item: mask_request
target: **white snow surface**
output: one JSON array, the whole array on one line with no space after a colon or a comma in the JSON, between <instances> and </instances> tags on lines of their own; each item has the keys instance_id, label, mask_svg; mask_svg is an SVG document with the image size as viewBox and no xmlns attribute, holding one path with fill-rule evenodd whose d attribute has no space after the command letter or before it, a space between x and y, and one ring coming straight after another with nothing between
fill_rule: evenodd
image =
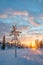
<instances>
[{"instance_id":1,"label":"white snow surface","mask_svg":"<svg viewBox=\"0 0 43 65\"><path fill-rule=\"evenodd\" d=\"M0 50L0 65L43 65L43 49L17 49L17 57L15 57L15 50L13 49L8 49L4 50Z\"/></svg>"}]
</instances>

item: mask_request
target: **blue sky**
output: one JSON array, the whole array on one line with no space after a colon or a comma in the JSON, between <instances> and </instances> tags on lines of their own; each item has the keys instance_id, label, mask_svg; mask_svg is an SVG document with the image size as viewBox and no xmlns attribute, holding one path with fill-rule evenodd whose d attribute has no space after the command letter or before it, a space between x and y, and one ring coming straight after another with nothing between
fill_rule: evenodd
<instances>
[{"instance_id":1,"label":"blue sky","mask_svg":"<svg viewBox=\"0 0 43 65\"><path fill-rule=\"evenodd\" d=\"M43 0L0 0L0 33L1 31L0 36L0 40L1 38L4 34L9 38L8 34L9 34L11 30L11 26L14 25L16 25L19 30L22 30L22 36L20 37L24 37L24 35L27 35L25 37L29 37L29 35L32 37L31 35L34 33L36 35L38 34L42 36L43 34ZM7 28L7 29L6 30L6 28ZM38 37L38 38L39 38L40 37ZM36 36L36 37L37 37L37 36Z\"/></svg>"}]
</instances>

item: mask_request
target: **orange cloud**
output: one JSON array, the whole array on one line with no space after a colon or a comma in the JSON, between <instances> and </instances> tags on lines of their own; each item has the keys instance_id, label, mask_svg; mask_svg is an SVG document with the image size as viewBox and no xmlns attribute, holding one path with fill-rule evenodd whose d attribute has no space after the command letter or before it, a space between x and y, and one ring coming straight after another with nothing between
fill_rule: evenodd
<instances>
[{"instance_id":1,"label":"orange cloud","mask_svg":"<svg viewBox=\"0 0 43 65\"><path fill-rule=\"evenodd\" d=\"M43 38L41 34L37 35L38 34L34 34L30 35L29 37L26 37L24 34L20 39L21 43L28 44L26 43L31 43L37 39L42 40Z\"/></svg>"},{"instance_id":2,"label":"orange cloud","mask_svg":"<svg viewBox=\"0 0 43 65\"><path fill-rule=\"evenodd\" d=\"M36 40L34 39L36 38L28 37L23 37L20 39L21 43L25 44L30 43L31 43Z\"/></svg>"}]
</instances>

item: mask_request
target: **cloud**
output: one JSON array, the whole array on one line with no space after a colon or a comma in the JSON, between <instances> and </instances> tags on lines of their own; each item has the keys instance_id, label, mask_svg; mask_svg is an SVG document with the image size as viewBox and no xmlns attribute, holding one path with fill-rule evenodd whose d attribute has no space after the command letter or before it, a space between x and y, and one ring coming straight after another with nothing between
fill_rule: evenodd
<instances>
[{"instance_id":1,"label":"cloud","mask_svg":"<svg viewBox=\"0 0 43 65\"><path fill-rule=\"evenodd\" d=\"M8 30L12 27L11 26L7 24L2 22L1 20L0 22L0 34L5 34L5 32L10 32L10 30Z\"/></svg>"},{"instance_id":2,"label":"cloud","mask_svg":"<svg viewBox=\"0 0 43 65\"><path fill-rule=\"evenodd\" d=\"M18 16L22 15L20 16L24 15L22 16L28 16L28 12L23 11L25 12L18 11L17 13L17 11L12 13L14 15L20 15Z\"/></svg>"},{"instance_id":3,"label":"cloud","mask_svg":"<svg viewBox=\"0 0 43 65\"><path fill-rule=\"evenodd\" d=\"M42 0L38 0L40 4L42 1Z\"/></svg>"},{"instance_id":4,"label":"cloud","mask_svg":"<svg viewBox=\"0 0 43 65\"><path fill-rule=\"evenodd\" d=\"M3 14L0 14L0 18L14 18L16 16L28 16L30 14L26 11L15 11L12 9L8 9L4 11Z\"/></svg>"},{"instance_id":5,"label":"cloud","mask_svg":"<svg viewBox=\"0 0 43 65\"><path fill-rule=\"evenodd\" d=\"M7 18L7 15L5 14L0 14L0 18Z\"/></svg>"},{"instance_id":6,"label":"cloud","mask_svg":"<svg viewBox=\"0 0 43 65\"><path fill-rule=\"evenodd\" d=\"M24 43L29 43L30 41L30 43L36 40L37 39L42 40L43 36L42 34L33 33L33 34L27 36L25 35L22 36L20 40Z\"/></svg>"},{"instance_id":7,"label":"cloud","mask_svg":"<svg viewBox=\"0 0 43 65\"><path fill-rule=\"evenodd\" d=\"M33 26L38 26L42 25L42 21L41 23L42 17L37 18L39 17L30 16L30 13L28 17L23 17L22 19L27 22L29 22L27 23ZM40 18L41 18L41 19L40 20Z\"/></svg>"},{"instance_id":8,"label":"cloud","mask_svg":"<svg viewBox=\"0 0 43 65\"><path fill-rule=\"evenodd\" d=\"M1 42L2 38L4 35L8 37L10 34L10 30L11 26L7 24L2 22L1 20L0 22L0 40Z\"/></svg>"},{"instance_id":9,"label":"cloud","mask_svg":"<svg viewBox=\"0 0 43 65\"><path fill-rule=\"evenodd\" d=\"M17 16L15 15L22 16L28 16L30 14L26 11L16 11L10 8L6 10L5 11L4 13L13 15Z\"/></svg>"},{"instance_id":10,"label":"cloud","mask_svg":"<svg viewBox=\"0 0 43 65\"><path fill-rule=\"evenodd\" d=\"M0 18L2 18L7 18L2 20L2 19L1 20L5 22L3 23L10 22L8 23L12 25L13 23L15 26L15 24L20 27L17 27L20 29L18 30L28 31L29 29L30 33L33 32L31 33L36 32L37 32L37 29L34 29L34 27L39 27L43 24L42 23L42 21L41 21L43 18L43 15L42 15L38 17L32 16L29 12L25 11L15 11L11 9L9 10L8 10L2 14L0 14ZM39 32L41 29L42 32L41 27L39 31L39 28L38 29ZM41 17L41 20L40 19ZM3 27L3 26L2 25L2 27ZM6 26L5 25L5 27L6 27ZM33 29L32 30L32 28L33 28ZM39 21L39 20L40 20L40 21Z\"/></svg>"},{"instance_id":11,"label":"cloud","mask_svg":"<svg viewBox=\"0 0 43 65\"><path fill-rule=\"evenodd\" d=\"M17 28L23 30L21 29L27 30L25 29L31 28L29 26L25 25L20 25L22 26L18 26Z\"/></svg>"},{"instance_id":12,"label":"cloud","mask_svg":"<svg viewBox=\"0 0 43 65\"><path fill-rule=\"evenodd\" d=\"M28 16L30 15L26 16L22 16L22 18L24 21L28 21Z\"/></svg>"},{"instance_id":13,"label":"cloud","mask_svg":"<svg viewBox=\"0 0 43 65\"><path fill-rule=\"evenodd\" d=\"M35 22L31 20L30 23L35 26L40 26L40 24L38 24Z\"/></svg>"},{"instance_id":14,"label":"cloud","mask_svg":"<svg viewBox=\"0 0 43 65\"><path fill-rule=\"evenodd\" d=\"M40 26L40 24L36 23L35 18L36 17L31 16L33 17L29 17L28 19L28 23L29 21L31 25L36 26ZM38 21L37 20L37 22L38 22Z\"/></svg>"},{"instance_id":15,"label":"cloud","mask_svg":"<svg viewBox=\"0 0 43 65\"><path fill-rule=\"evenodd\" d=\"M43 14L41 14L40 13L39 18L43 19Z\"/></svg>"}]
</instances>

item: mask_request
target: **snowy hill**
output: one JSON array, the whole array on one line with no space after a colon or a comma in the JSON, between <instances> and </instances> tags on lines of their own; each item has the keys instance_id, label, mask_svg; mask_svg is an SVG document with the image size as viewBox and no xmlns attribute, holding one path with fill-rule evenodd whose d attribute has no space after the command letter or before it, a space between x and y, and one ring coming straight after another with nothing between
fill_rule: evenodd
<instances>
[{"instance_id":1,"label":"snowy hill","mask_svg":"<svg viewBox=\"0 0 43 65\"><path fill-rule=\"evenodd\" d=\"M36 49L38 50L34 49L17 49L17 57L15 59L15 50L14 49L10 49L8 50L0 50L0 65L43 65L43 49Z\"/></svg>"}]
</instances>

